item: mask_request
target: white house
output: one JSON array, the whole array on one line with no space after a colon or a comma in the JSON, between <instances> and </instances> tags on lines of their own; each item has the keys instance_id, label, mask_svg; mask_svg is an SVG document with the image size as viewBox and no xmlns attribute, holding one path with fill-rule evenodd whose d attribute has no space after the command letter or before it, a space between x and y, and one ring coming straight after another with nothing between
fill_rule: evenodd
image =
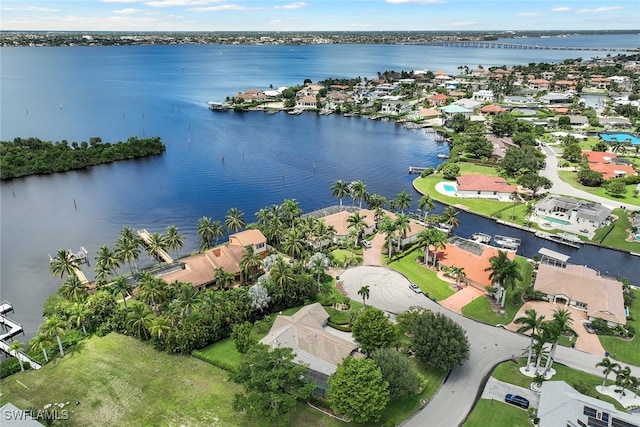
<instances>
[{"instance_id":1,"label":"white house","mask_svg":"<svg viewBox=\"0 0 640 427\"><path fill-rule=\"evenodd\" d=\"M500 177L488 176L477 174L467 174L457 177L457 185L456 196L463 198L485 198L496 199L502 201L511 201L512 193L516 191L517 187L509 184L504 178Z\"/></svg>"},{"instance_id":2,"label":"white house","mask_svg":"<svg viewBox=\"0 0 640 427\"><path fill-rule=\"evenodd\" d=\"M479 90L472 93L472 99L482 102L491 102L495 99L494 92L491 90Z\"/></svg>"}]
</instances>

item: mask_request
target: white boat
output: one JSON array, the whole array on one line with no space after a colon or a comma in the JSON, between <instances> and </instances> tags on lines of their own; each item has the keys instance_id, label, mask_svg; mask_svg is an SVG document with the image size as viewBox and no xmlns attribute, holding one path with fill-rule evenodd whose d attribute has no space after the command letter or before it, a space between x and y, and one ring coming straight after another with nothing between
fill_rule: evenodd
<instances>
[{"instance_id":1,"label":"white boat","mask_svg":"<svg viewBox=\"0 0 640 427\"><path fill-rule=\"evenodd\" d=\"M519 246L521 242L520 239L506 236L496 235L495 234L494 239L495 244L503 248L504 248L516 251Z\"/></svg>"},{"instance_id":2,"label":"white boat","mask_svg":"<svg viewBox=\"0 0 640 427\"><path fill-rule=\"evenodd\" d=\"M439 223L434 227L437 229L448 235L452 231L453 227L450 225L443 223Z\"/></svg>"},{"instance_id":3,"label":"white boat","mask_svg":"<svg viewBox=\"0 0 640 427\"><path fill-rule=\"evenodd\" d=\"M448 155L444 154L438 154L437 157L439 159L448 159L449 157Z\"/></svg>"},{"instance_id":4,"label":"white boat","mask_svg":"<svg viewBox=\"0 0 640 427\"><path fill-rule=\"evenodd\" d=\"M289 113L287 114L292 115L299 115L303 113L303 110L301 109L295 109L287 112Z\"/></svg>"},{"instance_id":5,"label":"white boat","mask_svg":"<svg viewBox=\"0 0 640 427\"><path fill-rule=\"evenodd\" d=\"M209 102L208 103L209 109L213 111L224 111L228 108L226 104L221 102L211 101Z\"/></svg>"},{"instance_id":6,"label":"white boat","mask_svg":"<svg viewBox=\"0 0 640 427\"><path fill-rule=\"evenodd\" d=\"M487 234L479 232L478 233L474 233L471 238L471 240L480 243L485 244L489 244L491 240L491 236Z\"/></svg>"}]
</instances>

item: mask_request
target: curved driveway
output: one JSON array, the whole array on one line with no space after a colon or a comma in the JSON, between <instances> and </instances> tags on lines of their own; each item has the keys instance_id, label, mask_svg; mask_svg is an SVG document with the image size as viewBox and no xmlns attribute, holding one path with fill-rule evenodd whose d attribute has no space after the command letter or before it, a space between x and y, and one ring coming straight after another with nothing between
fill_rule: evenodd
<instances>
[{"instance_id":1,"label":"curved driveway","mask_svg":"<svg viewBox=\"0 0 640 427\"><path fill-rule=\"evenodd\" d=\"M546 177L553 183L553 187L548 191L557 194L563 194L597 202L605 206L612 208L624 207L628 210L634 211L640 209L640 206L627 203L623 203L609 199L594 195L584 191L580 190L561 180L558 174L558 159L556 153L551 147L544 145L541 150L546 157L546 167L540 171L540 175Z\"/></svg>"},{"instance_id":2,"label":"curved driveway","mask_svg":"<svg viewBox=\"0 0 640 427\"><path fill-rule=\"evenodd\" d=\"M369 297L367 304L393 314L404 312L411 306L425 307L434 312L443 313L458 323L466 330L470 345L470 359L463 365L453 370L445 382L424 409L418 412L403 425L410 427L428 426L433 427L448 427L461 424L471 410L478 394L482 392L481 387L484 379L498 363L510 359L512 355L521 355L529 342L529 338L506 330L477 322L446 309L422 295L414 293L408 286L410 282L402 274L383 267L363 266L348 269L340 275L345 291L351 299L358 300L362 298L356 293L364 285L369 285ZM558 362L589 373L601 375L600 369L596 369L595 365L602 357L559 346L556 356ZM632 367L633 375L640 376L640 368Z\"/></svg>"}]
</instances>

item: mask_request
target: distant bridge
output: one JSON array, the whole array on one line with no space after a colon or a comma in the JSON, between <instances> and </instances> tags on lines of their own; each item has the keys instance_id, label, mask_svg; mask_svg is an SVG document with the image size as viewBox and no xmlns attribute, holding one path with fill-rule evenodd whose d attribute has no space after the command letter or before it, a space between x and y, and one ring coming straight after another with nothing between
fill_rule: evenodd
<instances>
[{"instance_id":1,"label":"distant bridge","mask_svg":"<svg viewBox=\"0 0 640 427\"><path fill-rule=\"evenodd\" d=\"M532 45L513 43L478 41L433 41L431 42L410 42L405 44L432 46L467 48L482 48L505 49L549 50L568 51L593 51L616 52L640 52L640 47L632 48L589 47L552 46L544 45Z\"/></svg>"}]
</instances>

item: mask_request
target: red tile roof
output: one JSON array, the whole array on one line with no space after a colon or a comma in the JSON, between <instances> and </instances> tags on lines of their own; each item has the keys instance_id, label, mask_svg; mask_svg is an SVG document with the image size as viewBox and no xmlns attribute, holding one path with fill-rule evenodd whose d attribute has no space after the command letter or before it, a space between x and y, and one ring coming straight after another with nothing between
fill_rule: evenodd
<instances>
[{"instance_id":1,"label":"red tile roof","mask_svg":"<svg viewBox=\"0 0 640 427\"><path fill-rule=\"evenodd\" d=\"M488 176L477 174L466 174L457 178L458 190L461 191L494 191L504 193L511 193L517 190L516 186L509 185L505 179L501 177Z\"/></svg>"},{"instance_id":2,"label":"red tile roof","mask_svg":"<svg viewBox=\"0 0 640 427\"><path fill-rule=\"evenodd\" d=\"M491 280L489 279L490 271L485 271L486 267L490 267L490 258L498 255L498 249L486 246L480 256L464 250L455 245L447 243L443 251L438 251L436 257L441 265L449 267L460 267L464 268L464 272L471 285L482 289L486 286L491 286ZM515 253L508 251L506 256L511 260L515 259Z\"/></svg>"}]
</instances>

